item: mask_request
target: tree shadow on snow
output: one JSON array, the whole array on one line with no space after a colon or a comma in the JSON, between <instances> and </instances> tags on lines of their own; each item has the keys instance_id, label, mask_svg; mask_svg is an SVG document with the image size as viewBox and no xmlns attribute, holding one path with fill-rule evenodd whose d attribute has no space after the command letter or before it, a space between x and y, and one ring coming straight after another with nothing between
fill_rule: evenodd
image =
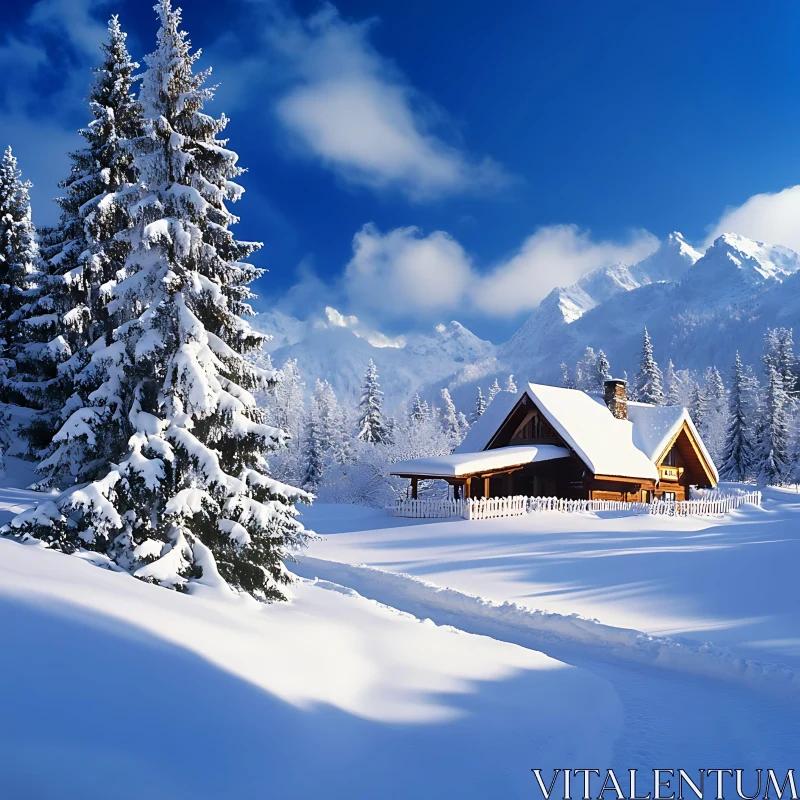
<instances>
[{"instance_id":1,"label":"tree shadow on snow","mask_svg":"<svg viewBox=\"0 0 800 800\"><path fill-rule=\"evenodd\" d=\"M613 691L598 680L591 691L608 695L599 703L572 669L526 670L504 680L476 682L465 694L435 694L438 702L458 712L457 718L437 723L389 723L365 719L324 704L301 709L219 668L199 656L116 619L103 618L76 607L45 608L0 596L0 635L4 656L0 670L0 797L96 800L182 798L356 798L529 797L534 788L530 768L576 756L579 761L599 761L610 744L595 730L577 730L575 713L558 714L560 707L582 702L602 715L614 706ZM537 702L554 722L545 732L537 718Z\"/></svg>"}]
</instances>

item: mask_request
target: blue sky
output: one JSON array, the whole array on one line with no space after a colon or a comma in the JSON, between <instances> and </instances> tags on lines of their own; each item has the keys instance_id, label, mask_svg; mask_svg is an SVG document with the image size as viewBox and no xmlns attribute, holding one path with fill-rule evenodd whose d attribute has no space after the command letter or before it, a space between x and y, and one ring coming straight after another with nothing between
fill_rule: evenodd
<instances>
[{"instance_id":1,"label":"blue sky","mask_svg":"<svg viewBox=\"0 0 800 800\"><path fill-rule=\"evenodd\" d=\"M504 339L552 287L568 283L599 264L645 256L673 229L701 247L713 231L735 226L737 232L800 248L800 190L781 191L800 183L799 8L794 2L579 2L382 0L342 0L337 4L235 0L223 4L189 0L183 4L185 27L221 85L212 110L229 114L231 144L247 168L239 234L266 243L257 260L271 271L259 284L261 309L276 304L299 315L316 313L327 303L392 333L456 317L487 338ZM76 144L75 129L87 120L82 100L108 15L118 12L139 60L155 41L155 15L146 1L39 0L6 10L0 41L0 143L10 142L36 186L34 216L39 224L55 221L55 183L66 174L65 151Z\"/></svg>"}]
</instances>

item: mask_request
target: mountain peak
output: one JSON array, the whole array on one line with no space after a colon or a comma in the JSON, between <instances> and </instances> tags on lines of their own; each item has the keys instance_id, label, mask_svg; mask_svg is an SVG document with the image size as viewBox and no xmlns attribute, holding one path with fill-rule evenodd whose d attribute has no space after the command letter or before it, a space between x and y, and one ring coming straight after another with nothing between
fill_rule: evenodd
<instances>
[{"instance_id":1,"label":"mountain peak","mask_svg":"<svg viewBox=\"0 0 800 800\"><path fill-rule=\"evenodd\" d=\"M761 283L765 281L780 280L800 270L800 256L794 251L781 245L771 245L756 241L735 233L725 233L716 238L696 267L697 273L704 275L708 274L737 276L749 283Z\"/></svg>"}]
</instances>

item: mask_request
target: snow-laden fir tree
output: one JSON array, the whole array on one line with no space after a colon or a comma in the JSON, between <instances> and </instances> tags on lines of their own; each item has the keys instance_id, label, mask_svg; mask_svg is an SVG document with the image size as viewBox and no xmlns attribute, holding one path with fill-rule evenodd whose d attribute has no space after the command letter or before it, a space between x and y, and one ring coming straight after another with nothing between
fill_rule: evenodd
<instances>
[{"instance_id":1,"label":"snow-laden fir tree","mask_svg":"<svg viewBox=\"0 0 800 800\"><path fill-rule=\"evenodd\" d=\"M757 459L757 482L763 486L784 484L788 476L789 468L790 427L789 410L790 401L784 387L782 376L774 366L770 364L767 366L768 374L762 413L762 421Z\"/></svg>"},{"instance_id":2,"label":"snow-laden fir tree","mask_svg":"<svg viewBox=\"0 0 800 800\"><path fill-rule=\"evenodd\" d=\"M57 201L61 210L60 223L45 233L42 254L49 267L41 282L41 293L25 314L24 323L28 344L18 353L17 390L45 410L38 422L52 436L77 408L93 405L87 400L102 380L102 371L92 366L89 346L101 339L110 344L114 327L106 306L115 282L130 250L130 241L120 234L130 228L131 220L121 194L136 181L131 142L143 133L142 109L131 93L134 72L139 66L128 54L125 35L115 15L108 24L108 41L102 44L102 63L96 69L88 100L93 120L79 132L86 146L70 154L72 163L69 177L59 185L66 191ZM49 445L39 471L45 474L44 483L48 485L90 479L106 466L110 453L117 452L125 440L124 420L118 415L105 418L103 436L90 441L86 436L66 434ZM36 447L36 426L30 430L31 444Z\"/></svg>"},{"instance_id":3,"label":"snow-laden fir tree","mask_svg":"<svg viewBox=\"0 0 800 800\"><path fill-rule=\"evenodd\" d=\"M737 351L731 373L729 396L728 426L719 469L720 476L725 480L738 481L746 481L752 477L755 458L755 425L757 410L757 388L753 377L747 373Z\"/></svg>"},{"instance_id":4,"label":"snow-laden fir tree","mask_svg":"<svg viewBox=\"0 0 800 800\"><path fill-rule=\"evenodd\" d=\"M283 431L290 441L300 442L304 416L304 387L298 367L296 359L288 359L279 370L278 380L271 389L267 402L268 415L270 423Z\"/></svg>"},{"instance_id":5,"label":"snow-laden fir tree","mask_svg":"<svg viewBox=\"0 0 800 800\"><path fill-rule=\"evenodd\" d=\"M496 396L501 390L499 383L497 378L495 378L488 391L487 405L491 403Z\"/></svg>"},{"instance_id":6,"label":"snow-laden fir tree","mask_svg":"<svg viewBox=\"0 0 800 800\"><path fill-rule=\"evenodd\" d=\"M706 414L706 399L699 382L693 380L690 390L690 400L689 409L690 415L696 427L701 431Z\"/></svg>"},{"instance_id":7,"label":"snow-laden fir tree","mask_svg":"<svg viewBox=\"0 0 800 800\"><path fill-rule=\"evenodd\" d=\"M670 359L664 374L664 383L665 405L670 406L678 406L682 405L679 388L679 380L672 359Z\"/></svg>"},{"instance_id":8,"label":"snow-laden fir tree","mask_svg":"<svg viewBox=\"0 0 800 800\"><path fill-rule=\"evenodd\" d=\"M605 381L612 378L611 370L609 361L603 350L598 350L595 369L594 391L603 392Z\"/></svg>"},{"instance_id":9,"label":"snow-laden fir tree","mask_svg":"<svg viewBox=\"0 0 800 800\"><path fill-rule=\"evenodd\" d=\"M597 355L592 347L587 346L581 359L575 364L574 383L576 388L583 391L595 391L596 387L597 361Z\"/></svg>"},{"instance_id":10,"label":"snow-laden fir tree","mask_svg":"<svg viewBox=\"0 0 800 800\"><path fill-rule=\"evenodd\" d=\"M699 430L713 460L717 465L721 462L725 445L729 419L727 393L719 370L715 367L711 366L704 371L700 402L702 409L700 415Z\"/></svg>"},{"instance_id":11,"label":"snow-laden fir tree","mask_svg":"<svg viewBox=\"0 0 800 800\"><path fill-rule=\"evenodd\" d=\"M314 395L316 400L320 429L320 438L327 462L334 463L345 463L350 460L350 444L346 428L345 412L339 403L331 384L327 381L317 381Z\"/></svg>"},{"instance_id":12,"label":"snow-laden fir tree","mask_svg":"<svg viewBox=\"0 0 800 800\"><path fill-rule=\"evenodd\" d=\"M474 424L484 413L487 405L480 386L478 386L476 400L474 409L469 420L470 424Z\"/></svg>"},{"instance_id":13,"label":"snow-laden fir tree","mask_svg":"<svg viewBox=\"0 0 800 800\"><path fill-rule=\"evenodd\" d=\"M97 417L76 410L61 431L85 429L102 436L103 411L111 407L127 421L131 437L103 475L13 519L9 530L16 535L32 534L67 552L81 547L100 552L141 579L182 590L192 580L221 581L265 600L281 599L291 578L282 561L308 536L296 519L295 502L309 500L307 493L270 479L264 454L283 440L283 432L265 423L250 391L274 380L276 375L255 368L241 354L259 348L263 339L240 317L250 313L248 284L262 273L245 260L259 245L235 240L229 228L237 219L226 207L242 195L237 157L218 136L228 120L205 115L202 108L214 93L205 84L209 71L193 72L197 57L180 26L180 13L163 0L156 7L160 22L156 49L148 58L140 95L147 133L132 144L139 183L130 196L131 230L125 267L110 295L109 312L121 318L109 343L93 352L93 360L105 368L105 380L93 396Z\"/></svg>"},{"instance_id":14,"label":"snow-laden fir tree","mask_svg":"<svg viewBox=\"0 0 800 800\"><path fill-rule=\"evenodd\" d=\"M1 374L6 375L13 369L13 361L25 341L23 329L19 323L20 311L37 294L33 281L37 276L39 259L35 228L32 221L30 198L31 182L24 179L10 145L5 151L0 162L0 342L2 361Z\"/></svg>"},{"instance_id":15,"label":"snow-laden fir tree","mask_svg":"<svg viewBox=\"0 0 800 800\"><path fill-rule=\"evenodd\" d=\"M373 444L384 444L389 442L389 434L383 416L383 393L380 389L377 370L373 360L371 358L365 375L361 398L359 403L357 439Z\"/></svg>"},{"instance_id":16,"label":"snow-laden fir tree","mask_svg":"<svg viewBox=\"0 0 800 800\"><path fill-rule=\"evenodd\" d=\"M786 392L791 396L796 394L797 382L798 378L795 358L793 350L793 329L781 328L768 329L764 337L764 348L763 361L768 376L770 368L774 368L781 377Z\"/></svg>"},{"instance_id":17,"label":"snow-laden fir tree","mask_svg":"<svg viewBox=\"0 0 800 800\"><path fill-rule=\"evenodd\" d=\"M517 384L515 383L513 374L509 374L504 391L509 392L516 395L518 391Z\"/></svg>"},{"instance_id":18,"label":"snow-laden fir tree","mask_svg":"<svg viewBox=\"0 0 800 800\"><path fill-rule=\"evenodd\" d=\"M409 416L410 421L415 424L420 424L428 418L429 414L429 410L427 403L423 403L417 391L412 402L412 406Z\"/></svg>"},{"instance_id":19,"label":"snow-laden fir tree","mask_svg":"<svg viewBox=\"0 0 800 800\"><path fill-rule=\"evenodd\" d=\"M559 366L561 377L561 385L563 388L576 389L576 382L568 366L564 361Z\"/></svg>"},{"instance_id":20,"label":"snow-laden fir tree","mask_svg":"<svg viewBox=\"0 0 800 800\"><path fill-rule=\"evenodd\" d=\"M459 444L461 437L461 425L459 424L458 413L447 388L441 390L442 407L441 412L442 426L445 433L455 444Z\"/></svg>"},{"instance_id":21,"label":"snow-laden fir tree","mask_svg":"<svg viewBox=\"0 0 800 800\"><path fill-rule=\"evenodd\" d=\"M635 400L660 406L664 403L663 380L661 371L655 359L653 347L648 331L645 327L643 338L639 369L635 379Z\"/></svg>"},{"instance_id":22,"label":"snow-laden fir tree","mask_svg":"<svg viewBox=\"0 0 800 800\"><path fill-rule=\"evenodd\" d=\"M318 380L316 383L315 390L306 408L306 417L303 444L303 454L304 468L302 482L304 488L314 492L320 485L325 469L325 448L323 428L321 402L323 391L322 383Z\"/></svg>"}]
</instances>

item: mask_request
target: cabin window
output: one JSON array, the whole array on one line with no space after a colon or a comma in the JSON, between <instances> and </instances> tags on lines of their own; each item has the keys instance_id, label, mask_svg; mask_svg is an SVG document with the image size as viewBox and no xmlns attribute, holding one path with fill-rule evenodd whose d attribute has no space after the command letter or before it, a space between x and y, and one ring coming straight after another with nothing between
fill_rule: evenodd
<instances>
[{"instance_id":1,"label":"cabin window","mask_svg":"<svg viewBox=\"0 0 800 800\"><path fill-rule=\"evenodd\" d=\"M663 466L669 466L673 467L676 466L676 450L674 446L669 450L662 463Z\"/></svg>"},{"instance_id":2,"label":"cabin window","mask_svg":"<svg viewBox=\"0 0 800 800\"><path fill-rule=\"evenodd\" d=\"M662 500L670 502L674 502L676 499L676 492L664 492L662 496Z\"/></svg>"}]
</instances>

